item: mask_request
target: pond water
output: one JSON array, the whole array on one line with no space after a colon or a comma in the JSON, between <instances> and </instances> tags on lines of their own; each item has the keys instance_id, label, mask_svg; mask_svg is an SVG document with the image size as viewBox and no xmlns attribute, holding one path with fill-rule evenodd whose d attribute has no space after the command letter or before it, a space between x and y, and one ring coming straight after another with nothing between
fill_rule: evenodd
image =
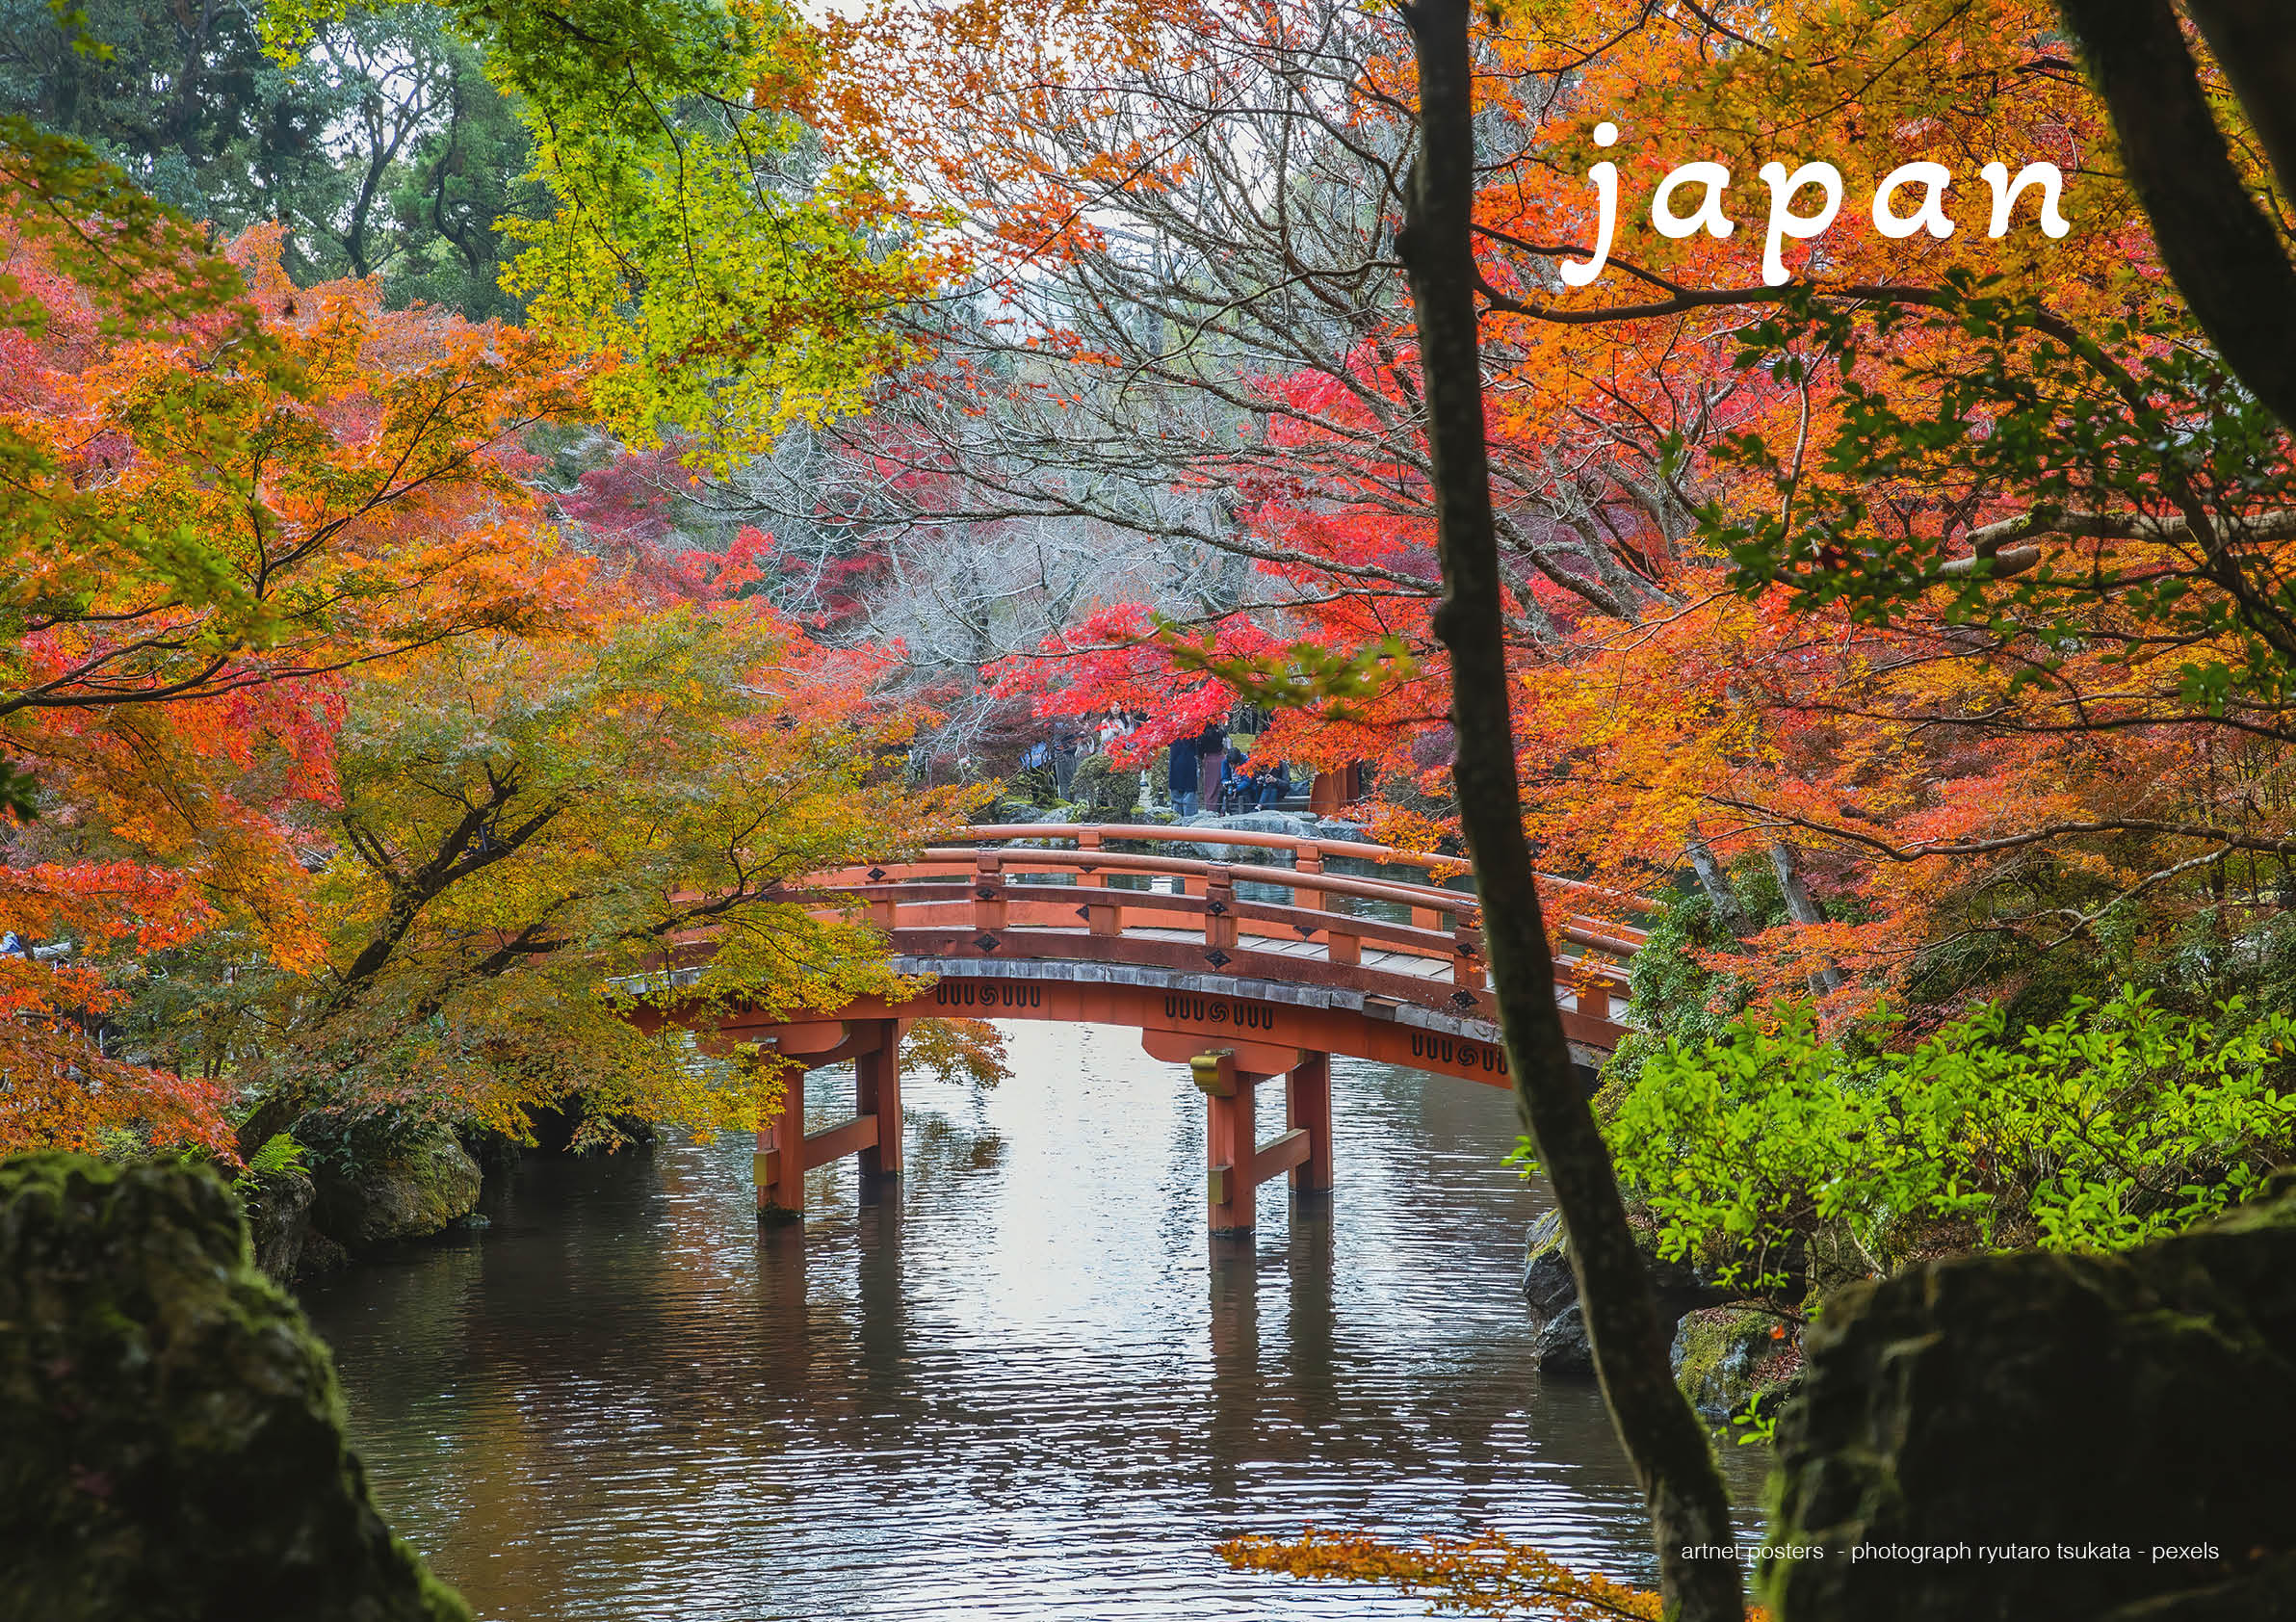
<instances>
[{"instance_id":1,"label":"pond water","mask_svg":"<svg viewBox=\"0 0 2296 1622\"><path fill-rule=\"evenodd\" d=\"M1536 1375L1518 1282L1522 1235L1544 1199L1500 1164L1517 1130L1504 1092L1343 1060L1333 1065L1337 1193L1295 1206L1280 1182L1261 1190L1256 1237L1211 1243L1204 1230L1203 1102L1177 1067L1147 1060L1131 1031L1021 1024L1006 1027L1016 1074L991 1093L908 1077L908 1177L866 1202L850 1161L812 1173L804 1228L756 1225L747 1137L583 1160L530 1159L487 1200L491 1226L455 1244L412 1251L306 1287L305 1308L336 1351L357 1448L391 1521L488 1618L991 1619L1420 1617L1422 1603L1375 1591L1230 1573L1212 1551L1221 1536L1318 1524L1410 1535L1499 1529L1625 1578L1653 1577L1636 1493L1592 1385ZM1735 1501L1755 1503L1763 1460L1725 1447ZM808 1086L814 1126L850 1112L832 1071ZM1263 1138L1276 1130L1280 1086L1263 1090Z\"/></svg>"}]
</instances>

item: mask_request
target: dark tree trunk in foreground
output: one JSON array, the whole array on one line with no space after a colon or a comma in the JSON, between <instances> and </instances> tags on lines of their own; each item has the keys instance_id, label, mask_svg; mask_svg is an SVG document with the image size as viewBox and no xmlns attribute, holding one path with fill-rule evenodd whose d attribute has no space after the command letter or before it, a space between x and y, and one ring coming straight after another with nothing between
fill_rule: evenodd
<instances>
[{"instance_id":1,"label":"dark tree trunk in foreground","mask_svg":"<svg viewBox=\"0 0 2296 1622\"><path fill-rule=\"evenodd\" d=\"M2058 0L2091 78L2110 112L2127 179L2150 218L2162 259L2201 326L2233 374L2283 423L2296 424L2296 276L2277 229L2243 182L2205 96L2171 0ZM2296 150L2296 34L2285 0L2194 0L2192 8L2266 144L2283 186L2296 182L2288 167Z\"/></svg>"},{"instance_id":2,"label":"dark tree trunk in foreground","mask_svg":"<svg viewBox=\"0 0 2296 1622\"><path fill-rule=\"evenodd\" d=\"M2256 127L2284 196L2296 186L2296 19L2284 0L2189 0L2189 9L2218 63Z\"/></svg>"},{"instance_id":3,"label":"dark tree trunk in foreground","mask_svg":"<svg viewBox=\"0 0 2296 1622\"><path fill-rule=\"evenodd\" d=\"M1523 827L1502 634L1502 588L1488 481L1471 219L1474 173L1467 0L1421 0L1405 13L1418 46L1422 140L1398 249L1408 269L1417 316L1445 595L1434 623L1452 659L1456 793L1479 887L1490 973L1519 1100L1564 1219L1594 1361L1610 1411L1650 1504L1668 1615L1694 1622L1743 1618L1742 1576L1735 1557L1687 1558L1689 1546L1734 1547L1727 1502L1706 1429L1672 1380L1668 1347L1599 1128L1575 1076L1553 989L1552 962Z\"/></svg>"}]
</instances>

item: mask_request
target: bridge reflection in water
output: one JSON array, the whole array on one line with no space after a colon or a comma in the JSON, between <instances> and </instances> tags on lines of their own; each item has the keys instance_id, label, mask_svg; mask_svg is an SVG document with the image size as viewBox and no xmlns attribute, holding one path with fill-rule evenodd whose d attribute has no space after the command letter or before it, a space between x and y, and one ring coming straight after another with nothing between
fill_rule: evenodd
<instances>
[{"instance_id":1,"label":"bridge reflection in water","mask_svg":"<svg viewBox=\"0 0 2296 1622\"><path fill-rule=\"evenodd\" d=\"M691 1024L715 1048L754 1042L797 1062L780 1117L761 1143L754 1167L761 1214L802 1216L806 1172L851 1155L868 1180L901 1174L900 1038L911 1020L937 1015L1132 1027L1150 1057L1181 1064L1206 1099L1206 1211L1213 1235L1249 1231L1257 1188L1286 1175L1295 1195L1320 1195L1335 1180L1328 1065L1338 1054L1500 1086L1510 1085L1485 972L1478 901L1439 881L1464 872L1462 862L1373 846L1224 828L1021 824L964 828L913 861L823 875L792 897L866 914L888 934L897 970L932 981L920 996L898 1003L866 998L837 1011L796 1018L679 1002L675 990L709 946L697 936L665 968L646 1022ZM1583 1063L1597 1063L1623 1033L1625 965L1644 937L1624 919L1632 898L1548 879L1556 925L1555 989L1567 1035ZM807 1132L805 1072L850 1061L857 1074L853 1115ZM1284 1131L1266 1142L1258 1138L1259 1088L1283 1081ZM1170 852L1209 848L1258 856L1247 864ZM1334 864L1373 867L1370 877L1332 871ZM1423 874L1401 880L1375 871L1399 866Z\"/></svg>"},{"instance_id":2,"label":"bridge reflection in water","mask_svg":"<svg viewBox=\"0 0 2296 1622\"><path fill-rule=\"evenodd\" d=\"M1523 1234L1545 1201L1499 1162L1517 1130L1507 1095L1354 1060L1334 1061L1335 1131L1344 1197L1296 1201L1264 1189L1258 1235L1207 1243L1202 1228L1203 1107L1127 1030L1013 1024L1014 1076L981 1097L961 1085L912 1078L906 1175L867 1190L845 1161L810 1174L806 1224L754 1225L746 1138L578 1160L529 1159L488 1200L492 1225L451 1248L421 1248L306 1286L304 1299L343 1372L355 1444L391 1519L492 1622L1169 1622L1216 1615L1268 1622L1410 1622L1420 1600L1227 1572L1210 1549L1234 1531L1368 1525L1400 1537L1498 1526L1582 1564L1649 1579L1648 1517L1592 1383L1541 1378L1518 1285ZM849 1071L816 1075L812 1125L850 1110ZM1723 1447L1738 1503L1759 1503L1760 1450Z\"/></svg>"}]
</instances>

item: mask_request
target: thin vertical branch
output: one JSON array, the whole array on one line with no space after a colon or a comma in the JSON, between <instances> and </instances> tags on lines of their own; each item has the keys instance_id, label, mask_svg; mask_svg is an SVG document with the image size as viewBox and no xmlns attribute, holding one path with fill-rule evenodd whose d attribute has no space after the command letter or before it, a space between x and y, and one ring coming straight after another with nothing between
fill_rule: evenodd
<instances>
[{"instance_id":1,"label":"thin vertical branch","mask_svg":"<svg viewBox=\"0 0 2296 1622\"><path fill-rule=\"evenodd\" d=\"M1667 1343L1600 1129L1578 1083L1555 998L1552 957L1523 824L1502 624L1503 592L1490 491L1480 368L1476 273L1471 240L1475 177L1467 0L1420 0L1405 13L1417 44L1422 139L1397 249L1408 269L1416 313L1445 595L1434 627L1451 654L1458 802L1482 898L1489 968L1521 1107L1563 1216L1594 1360L1610 1411L1650 1504L1667 1616L1689 1622L1741 1622L1744 1598L1726 1499L1707 1431L1673 1382Z\"/></svg>"}]
</instances>

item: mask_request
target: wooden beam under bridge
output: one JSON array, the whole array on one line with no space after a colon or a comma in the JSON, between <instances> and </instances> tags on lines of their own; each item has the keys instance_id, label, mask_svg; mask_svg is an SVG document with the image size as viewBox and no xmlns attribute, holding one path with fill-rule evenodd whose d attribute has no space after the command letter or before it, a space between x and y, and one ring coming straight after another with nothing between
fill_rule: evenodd
<instances>
[{"instance_id":1,"label":"wooden beam under bridge","mask_svg":"<svg viewBox=\"0 0 2296 1622\"><path fill-rule=\"evenodd\" d=\"M1295 1193L1320 1191L1330 1186L1331 1163L1328 1056L1292 1051L1282 1073L1244 1067L1234 1048L1193 1055L1189 1064L1194 1084L1207 1099L1207 1187L1209 1228L1213 1236L1248 1232L1256 1225L1255 1197L1258 1187L1289 1171ZM1281 1073L1288 1081L1288 1130L1264 1145L1257 1141L1256 1098L1258 1086Z\"/></svg>"},{"instance_id":2,"label":"wooden beam under bridge","mask_svg":"<svg viewBox=\"0 0 2296 1622\"><path fill-rule=\"evenodd\" d=\"M809 1021L790 1026L720 1027L727 1040L753 1039L798 1062L785 1077L780 1111L761 1138L753 1164L759 1212L764 1218L801 1219L804 1208L804 1178L807 1171L849 1155L858 1155L864 1176L898 1178L902 1166L899 1047L905 1021L878 1017L832 1022ZM805 1081L811 1070L851 1059L856 1068L856 1113L851 1119L811 1134L804 1132Z\"/></svg>"}]
</instances>

